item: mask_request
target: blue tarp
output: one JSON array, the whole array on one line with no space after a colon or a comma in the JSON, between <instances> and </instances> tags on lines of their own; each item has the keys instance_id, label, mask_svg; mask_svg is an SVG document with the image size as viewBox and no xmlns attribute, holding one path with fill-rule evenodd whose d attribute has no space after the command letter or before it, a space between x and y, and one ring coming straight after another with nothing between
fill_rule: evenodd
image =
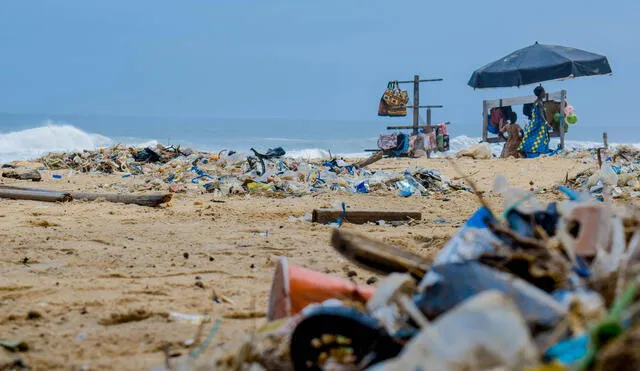
<instances>
[{"instance_id":1,"label":"blue tarp","mask_svg":"<svg viewBox=\"0 0 640 371\"><path fill-rule=\"evenodd\" d=\"M554 80L576 77L611 74L612 72L606 57L604 56L573 48L561 46L539 44L536 41L534 45L518 50L498 60L488 64L473 72L468 85L474 88L491 88L520 86Z\"/></svg>"}]
</instances>

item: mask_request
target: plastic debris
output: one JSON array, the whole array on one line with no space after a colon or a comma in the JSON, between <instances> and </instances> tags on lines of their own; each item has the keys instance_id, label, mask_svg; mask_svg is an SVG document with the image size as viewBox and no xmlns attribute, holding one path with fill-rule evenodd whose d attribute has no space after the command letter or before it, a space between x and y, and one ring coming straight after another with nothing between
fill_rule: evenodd
<instances>
[{"instance_id":1,"label":"plastic debris","mask_svg":"<svg viewBox=\"0 0 640 371\"><path fill-rule=\"evenodd\" d=\"M402 370L468 370L478 371L499 368L505 370L519 370L523 367L536 366L539 362L537 349L533 342L526 323L513 303L503 294L492 291L487 291L464 302L441 317L431 326L425 329L408 343L401 354L395 359L381 363L369 369L373 371Z\"/></svg>"},{"instance_id":2,"label":"plastic debris","mask_svg":"<svg viewBox=\"0 0 640 371\"><path fill-rule=\"evenodd\" d=\"M411 189L410 193L425 196L469 191L464 185L443 178L434 171L417 168L395 173L357 168L339 159L309 161L284 157L285 151L278 147L262 154L254 150L253 155L229 151L213 154L159 145L155 148L136 149L119 146L92 151L47 154L40 159L48 170L69 169L80 172L116 174L123 178L136 176L132 183L126 186L136 190L161 190L166 187L172 192L209 192L221 196L240 195L250 193L276 197L281 194L295 196L325 192L365 193L403 190L404 195L407 187ZM62 178L55 174L54 178Z\"/></svg>"}]
</instances>

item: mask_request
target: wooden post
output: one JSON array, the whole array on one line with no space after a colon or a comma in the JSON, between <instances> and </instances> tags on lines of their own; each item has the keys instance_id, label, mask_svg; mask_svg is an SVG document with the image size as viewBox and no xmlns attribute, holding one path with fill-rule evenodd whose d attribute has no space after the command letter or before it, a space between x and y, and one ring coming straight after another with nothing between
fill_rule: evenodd
<instances>
[{"instance_id":1,"label":"wooden post","mask_svg":"<svg viewBox=\"0 0 640 371\"><path fill-rule=\"evenodd\" d=\"M603 140L604 148L607 149L608 149L608 135L605 131L603 134Z\"/></svg>"},{"instance_id":2,"label":"wooden post","mask_svg":"<svg viewBox=\"0 0 640 371\"><path fill-rule=\"evenodd\" d=\"M431 151L428 144L429 142L429 135L432 131L431 122L431 108L427 108L427 131L426 129L427 135L427 149L426 154L427 152L427 158L430 158L431 152Z\"/></svg>"},{"instance_id":3,"label":"wooden post","mask_svg":"<svg viewBox=\"0 0 640 371\"><path fill-rule=\"evenodd\" d=\"M566 90L562 90L561 93L561 104L560 108L561 112L561 117L563 117L562 123L561 121L559 125L560 135L560 149L564 149L564 136L565 138L564 126L566 121L566 117L564 116L564 112L566 105Z\"/></svg>"},{"instance_id":4,"label":"wooden post","mask_svg":"<svg viewBox=\"0 0 640 371\"><path fill-rule=\"evenodd\" d=\"M483 121L482 134L482 140L483 142L487 142L488 138L488 105L486 100L483 100L483 116L482 123Z\"/></svg>"},{"instance_id":5,"label":"wooden post","mask_svg":"<svg viewBox=\"0 0 640 371\"><path fill-rule=\"evenodd\" d=\"M419 75L414 75L414 86L413 109L413 133L415 136L418 132L418 128L419 122L418 124L419 108L419 84L420 82Z\"/></svg>"}]
</instances>

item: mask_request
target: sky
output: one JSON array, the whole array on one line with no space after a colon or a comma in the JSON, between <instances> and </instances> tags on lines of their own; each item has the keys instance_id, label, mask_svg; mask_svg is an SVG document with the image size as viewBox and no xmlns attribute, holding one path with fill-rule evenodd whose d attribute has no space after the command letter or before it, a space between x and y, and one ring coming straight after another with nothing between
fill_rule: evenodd
<instances>
[{"instance_id":1,"label":"sky","mask_svg":"<svg viewBox=\"0 0 640 371\"><path fill-rule=\"evenodd\" d=\"M326 0L322 1L238 0L0 0L0 112L25 113L274 118L378 121L377 104L388 80L412 79L416 73L423 78L441 78L445 81L422 85L420 103L446 106L434 113L434 121L481 122L481 99L529 95L533 87L475 91L466 85L474 69L535 42L576 47L608 56L614 75L545 84L548 92L567 88L569 100L586 126L602 126L614 121L619 125L633 125L640 73L637 67L640 54L640 1L618 0L605 3L588 0L540 1L487 0L483 1L435 1Z\"/></svg>"}]
</instances>

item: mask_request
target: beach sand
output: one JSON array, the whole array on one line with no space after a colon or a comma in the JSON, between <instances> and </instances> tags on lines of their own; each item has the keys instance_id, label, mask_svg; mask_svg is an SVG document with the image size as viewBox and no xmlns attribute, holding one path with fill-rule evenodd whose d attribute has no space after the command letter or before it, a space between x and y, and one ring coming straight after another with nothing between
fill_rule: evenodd
<instances>
[{"instance_id":1,"label":"beach sand","mask_svg":"<svg viewBox=\"0 0 640 371\"><path fill-rule=\"evenodd\" d=\"M478 206L477 196L468 192L457 192L444 196L402 198L393 193L352 194L329 192L313 196L274 198L253 195L214 199L211 194L176 194L170 205L157 208L101 202L74 202L62 204L0 199L0 340L23 340L31 347L28 352L14 354L0 349L0 365L19 357L34 370L79 369L138 370L164 364L164 344L170 344L170 352L185 355L189 350L183 342L194 337L198 326L189 323L168 321L170 311L188 314L206 313L223 319L222 326L208 353L221 343L231 344L263 324L271 281L277 256L286 256L290 263L343 278L351 271L356 271L355 281L363 285L373 274L353 266L332 249L329 243L332 227L289 218L299 218L317 208L343 201L351 208L370 209L400 209L422 211L422 221L403 226L353 225L345 224L342 228L355 231L428 257L432 256ZM598 166L591 161L563 158L540 159L457 160L459 167L475 181L496 210L502 207L501 198L491 191L495 175L502 174L515 186L548 191L539 197L544 200L561 200L563 196L552 191L553 187L582 170ZM3 180L8 184L55 189L96 190L100 184L136 182L135 177L123 179L116 175L65 173L62 179L53 179L50 172L44 171L44 182L36 183ZM445 159L387 159L374 164L371 168L401 170L415 166L436 170L452 178L458 176ZM224 301L220 304L212 302L213 292Z\"/></svg>"}]
</instances>

